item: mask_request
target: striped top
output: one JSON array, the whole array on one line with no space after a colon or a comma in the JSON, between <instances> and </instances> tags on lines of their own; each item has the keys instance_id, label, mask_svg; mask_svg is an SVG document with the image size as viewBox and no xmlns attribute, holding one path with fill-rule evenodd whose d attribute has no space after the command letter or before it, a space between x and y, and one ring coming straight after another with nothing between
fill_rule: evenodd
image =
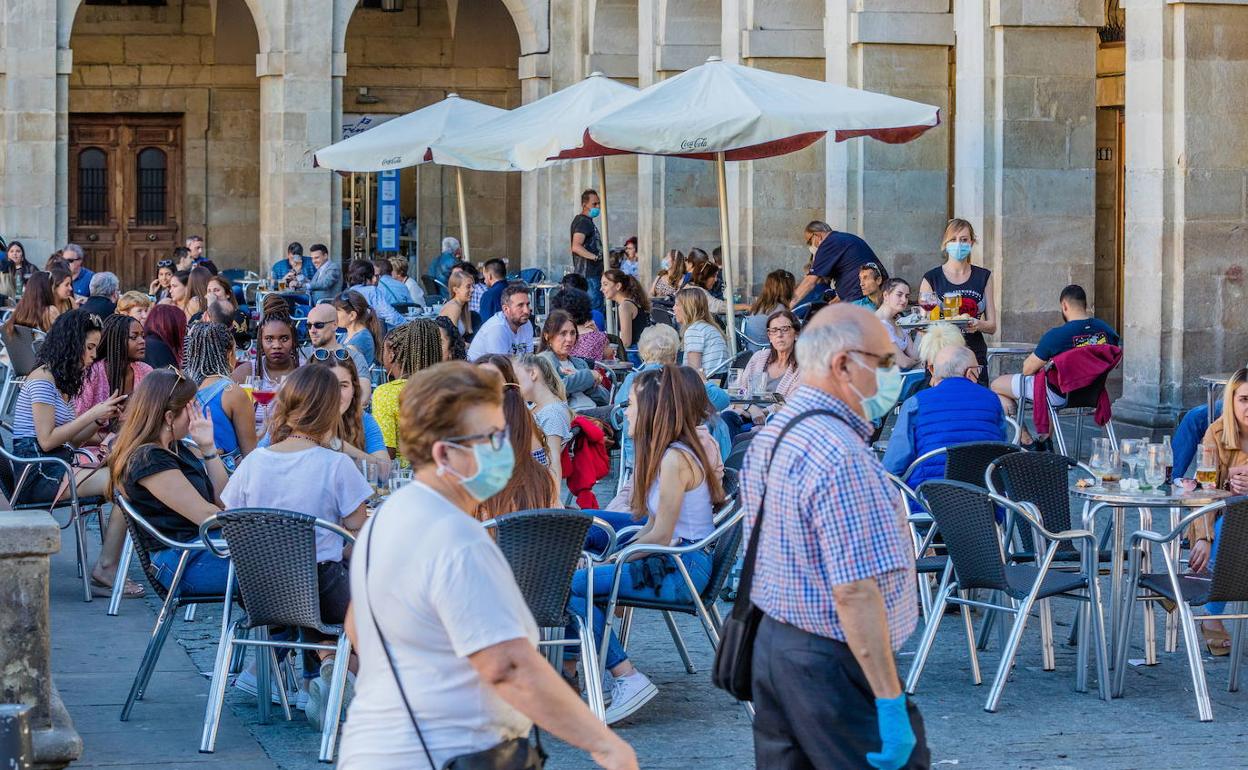
<instances>
[{"instance_id":1,"label":"striped top","mask_svg":"<svg viewBox=\"0 0 1248 770\"><path fill-rule=\"evenodd\" d=\"M64 400L53 382L37 379L24 381L17 399L14 415L13 438L32 438L36 437L32 406L36 403L52 405L55 410L55 425L58 427L72 421L78 416L74 406Z\"/></svg>"}]
</instances>

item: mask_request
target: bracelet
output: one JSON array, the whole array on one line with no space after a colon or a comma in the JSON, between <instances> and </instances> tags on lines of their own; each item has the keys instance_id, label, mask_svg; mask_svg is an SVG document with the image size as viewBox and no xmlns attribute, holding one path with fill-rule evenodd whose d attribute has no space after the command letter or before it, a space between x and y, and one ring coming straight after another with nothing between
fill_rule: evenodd
<instances>
[{"instance_id":1,"label":"bracelet","mask_svg":"<svg viewBox=\"0 0 1248 770\"><path fill-rule=\"evenodd\" d=\"M204 462L219 458L219 453L211 453L213 454L203 455L201 458Z\"/></svg>"}]
</instances>

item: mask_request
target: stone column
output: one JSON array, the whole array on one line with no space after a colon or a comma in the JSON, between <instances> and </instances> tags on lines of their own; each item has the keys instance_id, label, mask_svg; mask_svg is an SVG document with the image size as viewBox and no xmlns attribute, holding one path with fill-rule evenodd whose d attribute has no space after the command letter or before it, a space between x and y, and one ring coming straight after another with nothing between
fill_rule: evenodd
<instances>
[{"instance_id":1,"label":"stone column","mask_svg":"<svg viewBox=\"0 0 1248 770\"><path fill-rule=\"evenodd\" d=\"M31 723L33 748L37 768L63 768L81 755L82 743L50 677L49 556L60 549L60 531L55 521L44 511L5 511L0 516L0 702L32 705Z\"/></svg>"},{"instance_id":2,"label":"stone column","mask_svg":"<svg viewBox=\"0 0 1248 770\"><path fill-rule=\"evenodd\" d=\"M63 65L68 72L69 52L57 50L57 3L22 0L0 0L4 46L0 53L0 230L7 239L22 240L31 259L40 264L66 238L67 222L58 208L58 125L65 121L58 119L58 73Z\"/></svg>"},{"instance_id":3,"label":"stone column","mask_svg":"<svg viewBox=\"0 0 1248 770\"><path fill-rule=\"evenodd\" d=\"M1033 340L1059 321L1056 298L1064 284L1077 283L1088 289L1093 303L1095 224L1095 112L1097 28L1104 22L1103 0L1054 0L1042 4L1020 0L956 0L957 50L957 166L955 215L970 219L981 232L979 256L994 273L993 291L1001 314L999 338Z\"/></svg>"},{"instance_id":4,"label":"stone column","mask_svg":"<svg viewBox=\"0 0 1248 770\"><path fill-rule=\"evenodd\" d=\"M1248 89L1248 3L1209 4L1168 0L1133 0L1123 4L1127 12L1126 144L1125 327L1124 396L1114 407L1116 418L1151 426L1173 425L1184 406L1203 402L1199 375L1238 369L1248 360L1247 322L1244 316L1244 254L1248 252L1248 217L1244 192L1248 177L1248 111L1242 94Z\"/></svg>"},{"instance_id":5,"label":"stone column","mask_svg":"<svg viewBox=\"0 0 1248 770\"><path fill-rule=\"evenodd\" d=\"M264 271L283 255L288 241L329 243L340 224L332 174L313 167L313 152L333 142L339 130L335 128L335 87L340 81L334 77L333 10L328 4L299 4L297 12L277 15L282 18L280 44L275 38L272 49L257 56L257 74L261 82L261 228L259 266Z\"/></svg>"}]
</instances>

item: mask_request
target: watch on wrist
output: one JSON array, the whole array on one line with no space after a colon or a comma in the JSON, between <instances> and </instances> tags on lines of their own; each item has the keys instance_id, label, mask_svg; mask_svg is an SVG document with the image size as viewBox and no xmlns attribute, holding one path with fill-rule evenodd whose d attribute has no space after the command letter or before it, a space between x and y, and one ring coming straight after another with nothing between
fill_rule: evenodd
<instances>
[{"instance_id":1,"label":"watch on wrist","mask_svg":"<svg viewBox=\"0 0 1248 770\"><path fill-rule=\"evenodd\" d=\"M335 436L330 440L329 444L329 448L334 451L341 451L343 446L343 442L341 438Z\"/></svg>"}]
</instances>

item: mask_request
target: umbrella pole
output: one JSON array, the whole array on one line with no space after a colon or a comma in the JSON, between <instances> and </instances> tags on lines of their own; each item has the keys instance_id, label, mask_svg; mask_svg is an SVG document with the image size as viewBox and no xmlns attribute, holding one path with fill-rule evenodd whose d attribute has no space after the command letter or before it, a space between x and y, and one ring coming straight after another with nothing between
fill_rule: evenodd
<instances>
[{"instance_id":1,"label":"umbrella pole","mask_svg":"<svg viewBox=\"0 0 1248 770\"><path fill-rule=\"evenodd\" d=\"M609 253L609 224L605 156L596 157L596 163L599 180L599 192L602 222L602 242L601 246L602 254L602 265L604 272L608 265ZM607 332L611 334L617 334L614 303L603 300L604 310ZM598 292L601 293L601 285Z\"/></svg>"},{"instance_id":2,"label":"umbrella pole","mask_svg":"<svg viewBox=\"0 0 1248 770\"><path fill-rule=\"evenodd\" d=\"M461 168L456 168L457 205L461 228L461 237L462 255L464 261L471 261L468 232L468 225L466 217L466 207Z\"/></svg>"},{"instance_id":3,"label":"umbrella pole","mask_svg":"<svg viewBox=\"0 0 1248 770\"><path fill-rule=\"evenodd\" d=\"M716 165L719 201L721 246L723 255L727 329L726 334L730 356L735 359L737 352L737 344L735 320L734 284L734 266L733 251L730 244L728 203L725 152L716 152Z\"/></svg>"}]
</instances>

